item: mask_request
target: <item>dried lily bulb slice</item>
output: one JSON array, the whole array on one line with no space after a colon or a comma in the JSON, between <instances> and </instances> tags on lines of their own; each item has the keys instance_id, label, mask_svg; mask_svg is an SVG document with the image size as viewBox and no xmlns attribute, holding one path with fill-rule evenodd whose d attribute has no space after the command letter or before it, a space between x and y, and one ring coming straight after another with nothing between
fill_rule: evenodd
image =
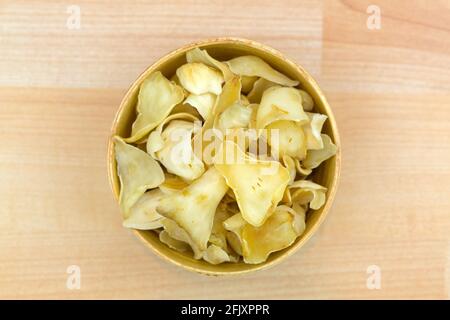
<instances>
[{"instance_id":1,"label":"dried lily bulb slice","mask_svg":"<svg viewBox=\"0 0 450 320\"><path fill-rule=\"evenodd\" d=\"M170 113L173 108L183 100L184 96L183 89L164 77L161 72L154 72L142 83L140 89L138 97L137 107L136 107L138 115L132 126L132 130L131 137L123 140L130 143L139 141L143 138L153 129L159 125Z\"/></svg>"},{"instance_id":2,"label":"dried lily bulb slice","mask_svg":"<svg viewBox=\"0 0 450 320\"><path fill-rule=\"evenodd\" d=\"M288 185L291 185L294 181L297 173L296 164L295 160L291 157L287 155L283 155L285 156L282 156L282 161L284 165L289 172L290 178Z\"/></svg>"},{"instance_id":3,"label":"dried lily bulb slice","mask_svg":"<svg viewBox=\"0 0 450 320\"><path fill-rule=\"evenodd\" d=\"M164 195L162 191L158 189L154 189L143 194L135 204L131 207L129 216L123 221L123 226L129 228L141 230L151 230L156 229L162 227L160 221L163 217L157 213L156 208L162 196Z\"/></svg>"},{"instance_id":4,"label":"dried lily bulb slice","mask_svg":"<svg viewBox=\"0 0 450 320\"><path fill-rule=\"evenodd\" d=\"M241 76L255 76L260 77L278 84L285 86L295 86L299 84L299 82L291 79L286 76L278 71L274 69L267 63L262 59L256 56L249 56L240 56L225 62L230 68L232 72Z\"/></svg>"},{"instance_id":5,"label":"dried lily bulb slice","mask_svg":"<svg viewBox=\"0 0 450 320\"><path fill-rule=\"evenodd\" d=\"M193 240L191 236L172 219L165 218L160 220L165 232L167 232L168 236L173 239L179 241L186 243L192 250L194 254L194 259L201 259L203 255L205 250L201 250ZM170 246L167 242L166 244L170 247ZM171 243L172 245L175 243ZM169 242L170 240L166 241Z\"/></svg>"},{"instance_id":6,"label":"dried lily bulb slice","mask_svg":"<svg viewBox=\"0 0 450 320\"><path fill-rule=\"evenodd\" d=\"M263 132L267 135L267 141L272 148L277 150L281 156L285 155L296 158L300 159L304 159L306 156L306 140L304 132L301 126L299 126L295 121L280 120L272 123L266 127L267 131ZM278 137L275 142L272 139L272 130L276 130Z\"/></svg>"},{"instance_id":7,"label":"dried lily bulb slice","mask_svg":"<svg viewBox=\"0 0 450 320\"><path fill-rule=\"evenodd\" d=\"M218 205L228 189L228 187L222 175L215 168L211 168L198 179L193 182L186 188L173 194L170 194L163 198L157 208L158 212L165 217L174 221L188 234L192 241L200 251L206 250L208 241L211 235L215 213Z\"/></svg>"},{"instance_id":8,"label":"dried lily bulb slice","mask_svg":"<svg viewBox=\"0 0 450 320\"><path fill-rule=\"evenodd\" d=\"M281 250L290 246L298 236L298 228L295 227L294 221L295 217L290 213L283 210L276 210L261 227L256 227L249 224L241 217L242 221L235 221L231 223L227 220L224 224L226 228L234 233L241 242L243 259L245 263L252 264L257 264L262 263L267 260L268 256L273 252ZM229 219L238 220L241 215L239 213L236 217L234 216Z\"/></svg>"},{"instance_id":9,"label":"dried lily bulb slice","mask_svg":"<svg viewBox=\"0 0 450 320\"><path fill-rule=\"evenodd\" d=\"M219 115L217 116L216 123L214 127L221 129L248 128L250 121L252 113L252 108L244 106L240 103L234 103L226 109Z\"/></svg>"},{"instance_id":10,"label":"dried lily bulb slice","mask_svg":"<svg viewBox=\"0 0 450 320\"><path fill-rule=\"evenodd\" d=\"M208 154L205 151L215 138L213 137L208 137L208 135L214 127L214 122L217 116L223 112L227 107L235 103L240 101L240 95L241 85L240 78L236 76L225 82L222 92L217 98L211 114L205 121L201 129L194 137L194 145L200 145L203 147L195 149L202 149L200 154L196 154L198 157L203 159L207 165L211 165L212 159L211 161L212 154Z\"/></svg>"},{"instance_id":11,"label":"dried lily bulb slice","mask_svg":"<svg viewBox=\"0 0 450 320\"><path fill-rule=\"evenodd\" d=\"M225 81L231 79L234 75L226 64L217 60L210 56L208 52L204 50L198 48L194 48L186 53L186 58L188 63L202 63L206 65L217 69L221 71L223 75Z\"/></svg>"},{"instance_id":12,"label":"dried lily bulb slice","mask_svg":"<svg viewBox=\"0 0 450 320\"><path fill-rule=\"evenodd\" d=\"M309 203L310 208L316 210L320 209L325 203L326 199L326 194L327 188L308 180L297 180L288 188L295 191L291 191L292 202L300 205L304 205Z\"/></svg>"},{"instance_id":13,"label":"dried lily bulb slice","mask_svg":"<svg viewBox=\"0 0 450 320\"><path fill-rule=\"evenodd\" d=\"M337 147L333 143L330 137L326 134L322 134L323 148L319 150L312 150L308 151L306 158L302 162L304 168L309 169L314 169L318 167L322 163L335 155L337 151Z\"/></svg>"},{"instance_id":14,"label":"dried lily bulb slice","mask_svg":"<svg viewBox=\"0 0 450 320\"><path fill-rule=\"evenodd\" d=\"M124 142L121 138L116 136L114 137L115 151L115 155L117 163L118 174L121 185L119 199L119 203L125 218L129 218L129 212L131 208L142 195L149 189L158 187L164 180L164 174L159 164L153 158L143 151Z\"/></svg>"},{"instance_id":15,"label":"dried lily bulb slice","mask_svg":"<svg viewBox=\"0 0 450 320\"><path fill-rule=\"evenodd\" d=\"M165 180L159 187L160 190L165 194L169 194L174 193L181 190L185 188L189 185L186 181L175 175L173 175L169 173L168 173L166 174L165 175Z\"/></svg>"},{"instance_id":16,"label":"dried lily bulb slice","mask_svg":"<svg viewBox=\"0 0 450 320\"><path fill-rule=\"evenodd\" d=\"M203 119L205 120L211 115L216 99L216 95L210 93L206 93L204 94L199 95L191 94L189 95L184 102L185 103L190 105L197 109L197 110Z\"/></svg>"},{"instance_id":17,"label":"dried lily bulb slice","mask_svg":"<svg viewBox=\"0 0 450 320\"><path fill-rule=\"evenodd\" d=\"M259 78L254 84L252 90L248 93L247 97L251 103L260 103L264 91L271 87L276 86L277 86L277 84L273 82L267 80L263 78Z\"/></svg>"},{"instance_id":18,"label":"dried lily bulb slice","mask_svg":"<svg viewBox=\"0 0 450 320\"><path fill-rule=\"evenodd\" d=\"M222 201L218 207L215 214L214 219L212 230L209 242L221 248L226 251L228 250L226 236L227 230L223 227L223 222L233 215L228 209L227 210L227 205L225 205Z\"/></svg>"},{"instance_id":19,"label":"dried lily bulb slice","mask_svg":"<svg viewBox=\"0 0 450 320\"><path fill-rule=\"evenodd\" d=\"M230 258L228 254L225 250L220 247L213 244L208 246L207 250L204 252L203 259L208 262L214 265L215 265L226 262L230 262Z\"/></svg>"},{"instance_id":20,"label":"dried lily bulb slice","mask_svg":"<svg viewBox=\"0 0 450 320\"><path fill-rule=\"evenodd\" d=\"M271 87L264 92L258 110L256 120L256 125L258 129L263 129L270 124L279 120L289 120L301 123L307 123L309 119L306 113L303 111L301 95L297 89L277 86L278 87Z\"/></svg>"},{"instance_id":21,"label":"dried lily bulb slice","mask_svg":"<svg viewBox=\"0 0 450 320\"><path fill-rule=\"evenodd\" d=\"M188 63L183 65L177 69L176 74L182 86L191 93L198 95L207 93L211 93L217 95L221 94L222 88L222 84L224 80L222 73L202 63Z\"/></svg>"},{"instance_id":22,"label":"dried lily bulb slice","mask_svg":"<svg viewBox=\"0 0 450 320\"><path fill-rule=\"evenodd\" d=\"M165 244L170 248L180 252L185 252L189 250L190 248L189 244L183 241L178 240L174 238L172 238L166 230L162 230L159 234L159 238L161 242Z\"/></svg>"},{"instance_id":23,"label":"dried lily bulb slice","mask_svg":"<svg viewBox=\"0 0 450 320\"><path fill-rule=\"evenodd\" d=\"M255 226L261 226L270 215L282 198L285 189L290 179L289 171L276 161L271 161L259 160L246 154L234 143L230 141L225 141L221 149L215 159L215 167L224 177L228 185L233 191L244 219L249 223Z\"/></svg>"},{"instance_id":24,"label":"dried lily bulb slice","mask_svg":"<svg viewBox=\"0 0 450 320\"><path fill-rule=\"evenodd\" d=\"M205 170L203 162L195 156L191 142L195 127L194 123L182 120L172 120L161 134L163 145L161 149L155 152L155 158L158 159L168 172L179 176L188 181L193 180L202 175Z\"/></svg>"},{"instance_id":25,"label":"dried lily bulb slice","mask_svg":"<svg viewBox=\"0 0 450 320\"><path fill-rule=\"evenodd\" d=\"M296 169L299 174L305 177L310 175L312 173L312 169L307 169L302 167L301 161L298 159L294 158L295 164Z\"/></svg>"},{"instance_id":26,"label":"dried lily bulb slice","mask_svg":"<svg viewBox=\"0 0 450 320\"><path fill-rule=\"evenodd\" d=\"M302 97L302 105L304 110L307 111L312 111L314 107L314 101L310 94L308 93L304 90L299 90L300 94Z\"/></svg>"},{"instance_id":27,"label":"dried lily bulb slice","mask_svg":"<svg viewBox=\"0 0 450 320\"><path fill-rule=\"evenodd\" d=\"M200 120L196 117L191 114L187 113L177 113L172 115L171 115L164 119L158 126L158 127L153 130L148 137L146 144L146 149L149 154L154 158L156 157L155 153L160 150L164 147L164 141L162 137L162 133L164 128L173 120L186 120L190 122L199 122Z\"/></svg>"},{"instance_id":28,"label":"dried lily bulb slice","mask_svg":"<svg viewBox=\"0 0 450 320\"><path fill-rule=\"evenodd\" d=\"M302 126L302 127L306 137L306 146L307 150L319 150L323 148L323 143L321 133L323 126L328 117L325 115L317 113L307 113L309 120L310 121Z\"/></svg>"}]
</instances>

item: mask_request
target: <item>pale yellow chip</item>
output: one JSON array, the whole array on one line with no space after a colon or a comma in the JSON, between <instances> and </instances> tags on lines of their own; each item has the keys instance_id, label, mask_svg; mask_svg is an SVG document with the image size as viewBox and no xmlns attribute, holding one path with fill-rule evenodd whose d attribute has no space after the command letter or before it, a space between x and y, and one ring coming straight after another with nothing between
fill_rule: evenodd
<instances>
[{"instance_id":1,"label":"pale yellow chip","mask_svg":"<svg viewBox=\"0 0 450 320\"><path fill-rule=\"evenodd\" d=\"M287 155L283 155L282 158L283 165L288 169L290 177L290 179L288 185L290 185L294 182L297 173L296 164L295 160L291 157Z\"/></svg>"},{"instance_id":2,"label":"pale yellow chip","mask_svg":"<svg viewBox=\"0 0 450 320\"><path fill-rule=\"evenodd\" d=\"M243 128L247 128L249 125L252 113L252 108L245 106L240 103L234 103L224 110L221 114L217 115L214 127L224 130L224 129Z\"/></svg>"},{"instance_id":3,"label":"pale yellow chip","mask_svg":"<svg viewBox=\"0 0 450 320\"><path fill-rule=\"evenodd\" d=\"M298 180L288 187L292 190L291 193L292 202L301 205L309 204L309 208L316 210L320 209L324 205L326 201L326 194L327 188L308 180Z\"/></svg>"},{"instance_id":4,"label":"pale yellow chip","mask_svg":"<svg viewBox=\"0 0 450 320\"><path fill-rule=\"evenodd\" d=\"M297 89L284 87L275 86L268 89L264 92L257 112L256 125L258 129L263 129L270 124L279 120L289 120L301 123L307 123L309 119L306 113L303 111L301 95Z\"/></svg>"},{"instance_id":5,"label":"pale yellow chip","mask_svg":"<svg viewBox=\"0 0 450 320\"><path fill-rule=\"evenodd\" d=\"M262 226L258 227L253 226L245 222L243 218L239 219L240 213L237 217L233 216L224 223L226 229L234 233L241 242L242 254L245 263L252 264L258 264L266 261L270 253L281 250L290 246L298 236L298 229L294 223L294 218L292 214L283 210L275 210L273 213ZM236 220L230 223L231 219Z\"/></svg>"},{"instance_id":6,"label":"pale yellow chip","mask_svg":"<svg viewBox=\"0 0 450 320\"><path fill-rule=\"evenodd\" d=\"M303 176L305 177L310 175L312 173L312 169L307 169L303 167L300 160L295 158L293 160L295 161L295 165L297 172L298 173Z\"/></svg>"},{"instance_id":7,"label":"pale yellow chip","mask_svg":"<svg viewBox=\"0 0 450 320\"><path fill-rule=\"evenodd\" d=\"M281 157L285 155L295 158L302 159L306 158L306 138L302 127L297 123L293 121L281 120L270 123L263 132L266 136L267 141L272 148L273 152L277 152Z\"/></svg>"},{"instance_id":8,"label":"pale yellow chip","mask_svg":"<svg viewBox=\"0 0 450 320\"><path fill-rule=\"evenodd\" d=\"M178 192L168 195L160 200L157 210L161 215L174 221L188 234L192 241L200 251L206 250L208 241L211 235L215 213L218 205L228 189L228 186L219 171L214 168L211 168L198 179L193 182L186 188Z\"/></svg>"},{"instance_id":9,"label":"pale yellow chip","mask_svg":"<svg viewBox=\"0 0 450 320\"><path fill-rule=\"evenodd\" d=\"M165 218L160 220L163 227L165 232L166 231L169 237L175 240L180 241L186 243L190 247L194 254L194 259L202 259L205 249L200 249L187 232L187 231L180 227L177 222L171 219ZM166 245L170 245L167 242ZM171 243L172 245L175 243ZM169 242L170 240L166 241Z\"/></svg>"},{"instance_id":10,"label":"pale yellow chip","mask_svg":"<svg viewBox=\"0 0 450 320\"><path fill-rule=\"evenodd\" d=\"M241 76L255 76L260 77L278 84L285 86L295 86L299 84L299 82L291 79L286 76L273 68L266 62L262 59L256 56L252 56L240 56L225 62L230 68L232 72Z\"/></svg>"},{"instance_id":11,"label":"pale yellow chip","mask_svg":"<svg viewBox=\"0 0 450 320\"><path fill-rule=\"evenodd\" d=\"M204 93L206 94L199 95L191 94L185 99L184 103L188 104L196 108L199 113L204 120L209 119L207 118L211 115L216 99L216 95L209 93Z\"/></svg>"},{"instance_id":12,"label":"pale yellow chip","mask_svg":"<svg viewBox=\"0 0 450 320\"><path fill-rule=\"evenodd\" d=\"M324 124L327 119L327 116L322 114L316 113L307 113L309 119L308 123L303 124L302 128L305 134L306 140L306 150L319 150L323 148L323 143L321 135L321 132Z\"/></svg>"},{"instance_id":13,"label":"pale yellow chip","mask_svg":"<svg viewBox=\"0 0 450 320\"><path fill-rule=\"evenodd\" d=\"M156 158L155 153L160 150L164 147L164 141L162 136L162 132L168 123L169 123L173 120L184 120L195 123L199 123L200 121L198 118L191 114L187 113L177 113L169 116L162 121L149 135L146 144L146 149L149 154L154 158Z\"/></svg>"},{"instance_id":14,"label":"pale yellow chip","mask_svg":"<svg viewBox=\"0 0 450 320\"><path fill-rule=\"evenodd\" d=\"M163 227L160 221L163 217L157 213L156 208L161 198L164 194L158 189L154 189L143 194L133 206L131 207L129 215L123 222L123 227L141 230L151 230Z\"/></svg>"},{"instance_id":15,"label":"pale yellow chip","mask_svg":"<svg viewBox=\"0 0 450 320\"><path fill-rule=\"evenodd\" d=\"M254 84L252 89L251 90L247 95L247 97L251 103L260 103L264 91L271 87L276 86L277 86L277 84L273 82L267 80L263 78L259 78Z\"/></svg>"},{"instance_id":16,"label":"pale yellow chip","mask_svg":"<svg viewBox=\"0 0 450 320\"><path fill-rule=\"evenodd\" d=\"M115 153L117 164L117 170L121 185L119 198L119 202L125 219L129 217L129 212L131 208L136 202L147 190L158 187L162 183L164 182L164 174L159 164L149 155L140 149L126 143L119 137L114 137Z\"/></svg>"},{"instance_id":17,"label":"pale yellow chip","mask_svg":"<svg viewBox=\"0 0 450 320\"><path fill-rule=\"evenodd\" d=\"M186 53L187 62L192 63L202 63L206 65L217 69L221 71L225 80L226 81L234 77L234 75L226 64L217 60L210 56L208 52L199 48L194 48Z\"/></svg>"},{"instance_id":18,"label":"pale yellow chip","mask_svg":"<svg viewBox=\"0 0 450 320\"><path fill-rule=\"evenodd\" d=\"M159 187L160 190L165 194L169 194L174 193L181 190L185 188L189 185L186 181L175 175L169 173L165 173L165 180Z\"/></svg>"},{"instance_id":19,"label":"pale yellow chip","mask_svg":"<svg viewBox=\"0 0 450 320\"><path fill-rule=\"evenodd\" d=\"M289 171L276 161L267 161L259 160L246 154L234 143L230 141L225 141L221 149L215 159L215 167L224 177L228 185L232 188L244 219L249 223L255 226L261 226L269 216L282 198L285 189L289 182L290 178Z\"/></svg>"},{"instance_id":20,"label":"pale yellow chip","mask_svg":"<svg viewBox=\"0 0 450 320\"><path fill-rule=\"evenodd\" d=\"M156 127L169 115L173 108L183 100L184 96L183 89L164 77L161 72L154 72L142 83L139 92L137 106L137 117L132 126L131 137L123 140L130 143L138 141L145 137L150 131Z\"/></svg>"},{"instance_id":21,"label":"pale yellow chip","mask_svg":"<svg viewBox=\"0 0 450 320\"><path fill-rule=\"evenodd\" d=\"M214 219L212 230L209 242L221 248L226 251L228 250L227 242L226 237L227 230L223 227L223 222L229 218L233 214L227 209L227 205L222 202L219 205L217 209L215 214Z\"/></svg>"},{"instance_id":22,"label":"pale yellow chip","mask_svg":"<svg viewBox=\"0 0 450 320\"><path fill-rule=\"evenodd\" d=\"M210 93L217 95L221 94L222 88L222 83L224 82L224 78L221 72L206 65L202 63L188 63L181 66L177 69L176 73L180 82L183 87L191 93L196 95L200 95Z\"/></svg>"},{"instance_id":23,"label":"pale yellow chip","mask_svg":"<svg viewBox=\"0 0 450 320\"><path fill-rule=\"evenodd\" d=\"M185 252L189 250L190 248L189 244L183 241L178 240L174 238L172 238L166 230L162 230L159 234L159 240L170 248L180 252Z\"/></svg>"},{"instance_id":24,"label":"pale yellow chip","mask_svg":"<svg viewBox=\"0 0 450 320\"><path fill-rule=\"evenodd\" d=\"M166 169L170 173L174 174L181 177L186 180L190 181L196 179L204 173L205 169L203 162L195 156L191 140L193 136L195 128L195 124L194 123L182 120L172 120L161 134L163 145L161 149L155 152L155 156Z\"/></svg>"},{"instance_id":25,"label":"pale yellow chip","mask_svg":"<svg viewBox=\"0 0 450 320\"><path fill-rule=\"evenodd\" d=\"M323 148L319 150L312 150L308 151L306 158L302 162L303 166L308 169L314 169L318 167L322 163L335 155L337 151L337 147L333 143L330 137L326 134L322 134Z\"/></svg>"},{"instance_id":26,"label":"pale yellow chip","mask_svg":"<svg viewBox=\"0 0 450 320\"><path fill-rule=\"evenodd\" d=\"M217 97L211 116L209 116L203 124L203 126L199 132L194 136L194 145L201 145L202 147L199 154L195 154L209 166L212 162L213 152L208 153L205 150L214 139L207 135L211 133L211 129L213 129L215 120L219 114L221 114L226 108L235 103L240 101L240 95L241 85L240 78L236 76L227 81L224 85L222 93Z\"/></svg>"},{"instance_id":27,"label":"pale yellow chip","mask_svg":"<svg viewBox=\"0 0 450 320\"><path fill-rule=\"evenodd\" d=\"M208 262L214 265L220 264L226 262L230 262L230 258L227 252L220 247L213 244L209 245L203 256L203 259Z\"/></svg>"},{"instance_id":28,"label":"pale yellow chip","mask_svg":"<svg viewBox=\"0 0 450 320\"><path fill-rule=\"evenodd\" d=\"M304 90L299 90L300 94L302 97L302 105L304 110L307 111L312 111L314 107L314 101L310 94Z\"/></svg>"}]
</instances>

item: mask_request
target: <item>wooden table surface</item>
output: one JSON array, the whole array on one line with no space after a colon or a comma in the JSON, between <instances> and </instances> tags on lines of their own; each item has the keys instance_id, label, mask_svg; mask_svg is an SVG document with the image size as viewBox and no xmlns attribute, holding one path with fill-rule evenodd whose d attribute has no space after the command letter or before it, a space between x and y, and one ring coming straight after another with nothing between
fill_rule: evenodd
<instances>
[{"instance_id":1,"label":"wooden table surface","mask_svg":"<svg viewBox=\"0 0 450 320\"><path fill-rule=\"evenodd\" d=\"M0 298L287 298L430 298L449 299L450 292L450 1L313 0L301 1L176 1L172 0L132 1L72 1L80 10L80 29L71 27L73 9L66 1L16 1L0 0ZM343 166L340 185L334 206L326 222L308 245L284 263L270 270L241 277L208 277L187 272L160 260L124 228L107 180L106 151L109 129L121 98L129 85L147 66L166 53L189 42L218 36L236 36L256 40L278 49L306 68L319 82L335 112L342 139ZM67 268L72 265L79 266L81 274L81 289L67 289ZM369 30L367 7L374 4L381 9L381 29ZM372 265L379 267L382 287L373 289L367 283Z\"/></svg>"}]
</instances>

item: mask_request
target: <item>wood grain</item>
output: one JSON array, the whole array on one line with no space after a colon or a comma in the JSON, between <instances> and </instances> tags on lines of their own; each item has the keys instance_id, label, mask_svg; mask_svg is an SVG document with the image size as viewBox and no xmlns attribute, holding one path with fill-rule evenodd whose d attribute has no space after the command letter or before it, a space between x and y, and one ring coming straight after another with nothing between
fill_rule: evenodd
<instances>
[{"instance_id":1,"label":"wood grain","mask_svg":"<svg viewBox=\"0 0 450 320\"><path fill-rule=\"evenodd\" d=\"M381 8L382 30L368 30L366 8L373 1L229 1L132 1L123 4L97 0L77 2L81 9L81 30L66 29L67 3L62 1L1 1L0 10L0 298L311 298L450 298L450 28L450 3L446 1L375 1ZM211 278L190 273L163 262L150 252L128 231L122 228L118 208L109 189L106 170L106 140L115 111L127 87L146 66L169 51L189 42L217 36L237 36L250 38L275 47L302 65L315 76L326 93L337 118L342 140L343 170L336 201L327 221L307 246L280 266L248 276ZM81 290L67 290L68 265L80 265L82 275ZM381 290L369 290L366 286L369 265L379 265L382 275Z\"/></svg>"}]
</instances>

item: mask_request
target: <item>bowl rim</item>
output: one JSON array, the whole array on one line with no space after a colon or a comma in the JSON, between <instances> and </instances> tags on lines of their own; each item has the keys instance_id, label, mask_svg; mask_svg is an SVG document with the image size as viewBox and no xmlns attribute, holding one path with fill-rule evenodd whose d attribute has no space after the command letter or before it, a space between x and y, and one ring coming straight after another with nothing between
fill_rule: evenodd
<instances>
[{"instance_id":1,"label":"bowl rim","mask_svg":"<svg viewBox=\"0 0 450 320\"><path fill-rule=\"evenodd\" d=\"M315 235L320 226L328 215L334 201L339 183L341 167L341 143L337 125L334 115L327 99L314 78L301 66L293 61L277 50L264 44L248 39L237 37L218 37L192 42L176 49L164 55L145 68L145 69L128 88L120 103L112 123L108 139L107 158L107 167L109 184L115 199L118 203L120 189L115 183L114 153L113 142L112 138L115 134L118 125L121 119L125 105L132 93L147 75L149 71L166 62L181 53L186 52L196 47L214 44L237 44L253 48L273 55L287 63L289 67L297 70L310 85L316 93L326 112L332 133L334 138L334 142L337 147L337 152L334 157L335 165L334 175L328 188L328 196L325 204L316 222L304 236L300 240L289 247L284 254L278 256L272 260L264 262L246 270L224 271L219 270L215 271L198 268L184 264L160 252L149 243L138 230L132 229L133 234L138 238L160 258L186 270L206 275L220 276L227 275L240 275L268 269L280 263L285 260L304 246L313 235Z\"/></svg>"}]
</instances>

